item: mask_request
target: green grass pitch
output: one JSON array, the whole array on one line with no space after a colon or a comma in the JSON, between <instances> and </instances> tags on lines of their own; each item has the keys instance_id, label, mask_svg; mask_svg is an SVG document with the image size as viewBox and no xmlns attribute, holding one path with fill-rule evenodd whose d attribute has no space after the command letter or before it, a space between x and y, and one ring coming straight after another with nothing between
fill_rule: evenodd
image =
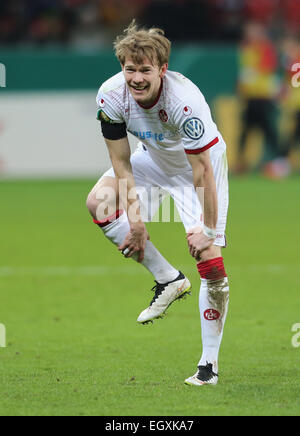
<instances>
[{"instance_id":1,"label":"green grass pitch","mask_svg":"<svg viewBox=\"0 0 300 436\"><path fill-rule=\"evenodd\" d=\"M0 348L0 415L26 415L179 416L226 415L300 415L300 348L292 347L292 326L300 321L299 273L300 269L299 251L300 179L296 177L280 182L273 182L254 177L231 180L231 200L228 228L229 247L223 252L231 285L231 300L220 357L220 380L218 386L198 388L184 385L184 379L194 373L201 353L198 302L200 281L193 260L189 255L182 224L153 223L148 226L152 241L170 261L189 276L193 285L193 295L186 300L172 305L166 318L147 326L136 325L136 318L151 300L152 277L140 266L122 258L91 221L85 206L85 198L94 181L0 182L1 213L0 218L0 288L1 292L0 321L6 328L6 348Z\"/></svg>"}]
</instances>

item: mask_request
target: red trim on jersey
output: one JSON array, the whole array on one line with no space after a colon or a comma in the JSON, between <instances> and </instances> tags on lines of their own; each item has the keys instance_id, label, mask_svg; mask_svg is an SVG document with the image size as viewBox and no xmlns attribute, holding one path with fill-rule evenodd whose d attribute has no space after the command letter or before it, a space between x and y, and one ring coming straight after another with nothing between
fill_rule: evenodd
<instances>
[{"instance_id":1,"label":"red trim on jersey","mask_svg":"<svg viewBox=\"0 0 300 436\"><path fill-rule=\"evenodd\" d=\"M223 257L220 257L200 263L197 264L198 271L201 277L201 278L211 280L220 280L225 277L227 277L225 270L223 259Z\"/></svg>"},{"instance_id":2,"label":"red trim on jersey","mask_svg":"<svg viewBox=\"0 0 300 436\"><path fill-rule=\"evenodd\" d=\"M148 107L146 107L141 104L137 102L138 105L144 109L150 109L154 107L158 102L160 98L162 92L163 86L163 80L161 80L161 83L157 98L156 99L152 105Z\"/></svg>"},{"instance_id":3,"label":"red trim on jersey","mask_svg":"<svg viewBox=\"0 0 300 436\"><path fill-rule=\"evenodd\" d=\"M124 212L124 210L117 210L115 213L106 219L105 220L97 221L96 219L92 219L94 220L92 221L100 227L104 227L109 224L118 219Z\"/></svg>"},{"instance_id":4,"label":"red trim on jersey","mask_svg":"<svg viewBox=\"0 0 300 436\"><path fill-rule=\"evenodd\" d=\"M219 138L217 136L215 139L205 146L201 148L197 149L189 150L190 149L185 149L185 153L188 154L199 154L207 150L218 143L219 142Z\"/></svg>"}]
</instances>

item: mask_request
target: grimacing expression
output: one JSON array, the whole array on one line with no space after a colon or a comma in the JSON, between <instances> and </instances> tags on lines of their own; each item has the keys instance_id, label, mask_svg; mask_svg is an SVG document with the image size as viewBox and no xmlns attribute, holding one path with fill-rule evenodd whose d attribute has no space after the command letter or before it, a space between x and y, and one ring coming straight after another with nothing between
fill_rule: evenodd
<instances>
[{"instance_id":1,"label":"grimacing expression","mask_svg":"<svg viewBox=\"0 0 300 436\"><path fill-rule=\"evenodd\" d=\"M157 65L153 65L149 59L145 58L144 59L142 64L135 64L130 58L126 59L122 69L124 74L127 85L135 101L145 107L150 106L154 103L158 96L161 85L161 80L165 75L169 64L164 64L161 68Z\"/></svg>"}]
</instances>

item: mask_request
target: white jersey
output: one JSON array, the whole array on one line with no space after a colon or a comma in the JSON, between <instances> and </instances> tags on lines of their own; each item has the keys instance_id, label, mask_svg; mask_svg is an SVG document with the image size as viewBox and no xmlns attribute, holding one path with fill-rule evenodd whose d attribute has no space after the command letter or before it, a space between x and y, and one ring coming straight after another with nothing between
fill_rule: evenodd
<instances>
[{"instance_id":1,"label":"white jersey","mask_svg":"<svg viewBox=\"0 0 300 436\"><path fill-rule=\"evenodd\" d=\"M125 123L128 131L137 137L148 151L151 158L161 169L164 173L171 176L181 174L191 170L186 154L198 154L209 148L212 162L226 150L226 145L212 118L209 107L198 87L180 73L167 71L162 83L161 90L156 102L151 107L146 109L137 103L132 96L126 84L122 71L108 80L101 86L97 96L98 109L104 112L111 122L118 123Z\"/></svg>"}]
</instances>

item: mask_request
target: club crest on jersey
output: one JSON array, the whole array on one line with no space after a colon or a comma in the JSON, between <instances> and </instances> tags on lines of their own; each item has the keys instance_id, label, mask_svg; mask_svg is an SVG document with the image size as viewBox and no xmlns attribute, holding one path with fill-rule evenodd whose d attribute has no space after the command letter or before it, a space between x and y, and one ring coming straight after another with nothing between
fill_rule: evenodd
<instances>
[{"instance_id":1,"label":"club crest on jersey","mask_svg":"<svg viewBox=\"0 0 300 436\"><path fill-rule=\"evenodd\" d=\"M204 134L205 131L203 122L198 118L194 117L194 118L189 119L184 123L183 127L184 131L188 137L194 140L200 139Z\"/></svg>"},{"instance_id":2,"label":"club crest on jersey","mask_svg":"<svg viewBox=\"0 0 300 436\"><path fill-rule=\"evenodd\" d=\"M159 111L159 116L161 121L163 122L167 122L168 120L168 115L164 109L163 109Z\"/></svg>"},{"instance_id":3,"label":"club crest on jersey","mask_svg":"<svg viewBox=\"0 0 300 436\"><path fill-rule=\"evenodd\" d=\"M99 100L99 107L104 108L105 106L105 102L103 98Z\"/></svg>"}]
</instances>

